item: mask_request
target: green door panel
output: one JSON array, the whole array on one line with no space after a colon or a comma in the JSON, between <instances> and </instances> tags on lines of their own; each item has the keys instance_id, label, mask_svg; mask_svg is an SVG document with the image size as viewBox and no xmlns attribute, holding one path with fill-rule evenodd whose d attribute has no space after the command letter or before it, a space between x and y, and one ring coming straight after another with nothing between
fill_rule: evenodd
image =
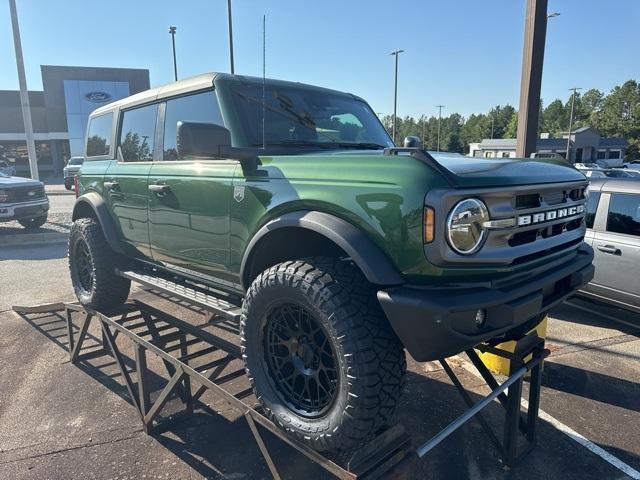
<instances>
[{"instance_id":1,"label":"green door panel","mask_svg":"<svg viewBox=\"0 0 640 480\"><path fill-rule=\"evenodd\" d=\"M151 168L151 162L128 162L128 163L112 161L104 175L103 184L103 196L107 202L114 217L117 226L120 230L124 248L128 255L150 257L148 221L148 195L147 184L149 172ZM114 184L109 188L109 182Z\"/></svg>"},{"instance_id":2,"label":"green door panel","mask_svg":"<svg viewBox=\"0 0 640 480\"><path fill-rule=\"evenodd\" d=\"M167 161L154 163L149 178L149 185L164 184L170 189L163 193L149 193L149 233L153 259L161 263L218 277L222 280L229 277L229 204L232 197L232 180L238 161Z\"/></svg>"}]
</instances>

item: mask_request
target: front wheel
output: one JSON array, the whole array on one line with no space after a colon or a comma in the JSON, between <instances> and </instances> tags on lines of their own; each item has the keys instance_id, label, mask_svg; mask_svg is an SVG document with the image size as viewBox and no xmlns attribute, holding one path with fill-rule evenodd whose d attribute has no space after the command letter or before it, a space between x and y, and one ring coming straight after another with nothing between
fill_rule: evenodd
<instances>
[{"instance_id":1,"label":"front wheel","mask_svg":"<svg viewBox=\"0 0 640 480\"><path fill-rule=\"evenodd\" d=\"M243 359L254 390L270 419L300 441L319 451L349 451L363 444L391 420L401 391L406 362L402 346L390 327L375 297L375 291L358 270L349 263L327 257L281 263L265 271L254 280L245 298L240 330Z\"/></svg>"},{"instance_id":2,"label":"front wheel","mask_svg":"<svg viewBox=\"0 0 640 480\"><path fill-rule=\"evenodd\" d=\"M25 219L19 219L18 221L24 228L29 229L35 229L40 227L46 223L47 219L47 214L42 216Z\"/></svg>"},{"instance_id":3,"label":"front wheel","mask_svg":"<svg viewBox=\"0 0 640 480\"><path fill-rule=\"evenodd\" d=\"M82 218L73 222L70 232L68 250L69 266L73 288L79 301L83 305L97 310L112 309L124 303L128 297L131 281L115 274L115 269L123 263L121 257L112 250L107 243L99 224L93 218Z\"/></svg>"}]
</instances>

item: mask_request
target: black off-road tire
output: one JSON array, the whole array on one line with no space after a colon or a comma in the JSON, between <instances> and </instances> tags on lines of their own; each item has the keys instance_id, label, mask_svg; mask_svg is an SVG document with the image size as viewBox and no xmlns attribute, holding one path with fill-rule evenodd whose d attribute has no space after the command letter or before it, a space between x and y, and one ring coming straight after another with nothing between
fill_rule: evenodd
<instances>
[{"instance_id":1,"label":"black off-road tire","mask_svg":"<svg viewBox=\"0 0 640 480\"><path fill-rule=\"evenodd\" d=\"M123 258L112 250L107 243L100 226L93 218L81 218L73 222L69 237L68 252L69 266L73 287L79 301L82 305L97 310L111 310L123 304L127 299L130 289L130 280L126 279L115 274L115 268L124 265ZM91 277L89 282L81 273L81 265L86 265L85 271Z\"/></svg>"},{"instance_id":2,"label":"black off-road tire","mask_svg":"<svg viewBox=\"0 0 640 480\"><path fill-rule=\"evenodd\" d=\"M31 218L18 219L18 221L24 228L29 229L35 229L40 227L46 223L47 219L47 215Z\"/></svg>"},{"instance_id":3,"label":"black off-road tire","mask_svg":"<svg viewBox=\"0 0 640 480\"><path fill-rule=\"evenodd\" d=\"M406 366L406 359L402 345L388 323L378 303L374 289L351 262L321 257L286 262L273 266L259 275L252 284L244 300L240 328L242 354L248 376L267 416L284 430L301 442L318 451L330 451L349 452L364 444L382 427L391 423L401 393ZM266 327L270 313L284 304L298 305L310 313L321 326L332 348L337 367L337 384L332 403L317 415L300 414L284 402L269 366L264 346Z\"/></svg>"}]
</instances>

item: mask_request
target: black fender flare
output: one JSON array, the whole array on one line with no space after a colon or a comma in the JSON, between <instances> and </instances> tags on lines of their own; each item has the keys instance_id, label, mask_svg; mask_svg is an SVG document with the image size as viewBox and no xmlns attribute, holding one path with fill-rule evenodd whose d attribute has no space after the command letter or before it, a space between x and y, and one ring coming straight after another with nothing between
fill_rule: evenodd
<instances>
[{"instance_id":1,"label":"black fender flare","mask_svg":"<svg viewBox=\"0 0 640 480\"><path fill-rule=\"evenodd\" d=\"M119 237L115 223L103 198L97 192L89 192L77 198L73 208L72 219L73 221L84 216L80 212L88 207L92 210L100 225L103 233L108 244L112 250L118 253L124 253L119 241Z\"/></svg>"},{"instance_id":2,"label":"black fender flare","mask_svg":"<svg viewBox=\"0 0 640 480\"><path fill-rule=\"evenodd\" d=\"M352 260L362 272L369 282L378 285L388 286L405 284L401 275L393 263L378 245L361 230L347 221L327 213L316 211L297 211L284 214L270 221L260 228L250 241L243 255L240 271L240 277L246 290L249 286L246 278L247 270L251 264L251 257L255 246L266 236L271 232L278 229L295 227L310 230L323 236L341 248Z\"/></svg>"}]
</instances>

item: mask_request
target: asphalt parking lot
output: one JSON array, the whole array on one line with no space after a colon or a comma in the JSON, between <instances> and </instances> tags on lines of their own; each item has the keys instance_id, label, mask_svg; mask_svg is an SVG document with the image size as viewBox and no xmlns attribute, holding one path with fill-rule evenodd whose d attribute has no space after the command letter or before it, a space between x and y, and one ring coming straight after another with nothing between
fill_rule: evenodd
<instances>
[{"instance_id":1,"label":"asphalt parking lot","mask_svg":"<svg viewBox=\"0 0 640 480\"><path fill-rule=\"evenodd\" d=\"M0 254L0 479L145 478L221 478L240 479L269 478L269 473L240 414L219 404L215 397L202 397L208 408L199 408L192 416L179 416L153 437L142 432L137 412L127 401L127 392L111 357L101 356L71 366L66 349L66 329L62 316L55 314L20 316L11 310L11 305L74 300L66 268L66 246L58 245L3 247ZM447 439L424 459L392 472L388 478L555 479L607 479L640 478L640 338L640 320L633 314L576 299L552 311L546 344L552 352L544 370L538 447L514 469L505 469L475 419ZM435 364L420 364L410 361L407 385L399 411L399 420L414 438L414 445L436 433L464 410L465 404L443 371ZM325 474L274 438L266 438L284 478L327 478ZM476 401L488 392L462 358L453 360L454 368ZM132 296L148 298L187 320L198 323L198 314L164 302L139 289ZM499 406L493 404L487 413L491 422L499 422Z\"/></svg>"}]
</instances>

